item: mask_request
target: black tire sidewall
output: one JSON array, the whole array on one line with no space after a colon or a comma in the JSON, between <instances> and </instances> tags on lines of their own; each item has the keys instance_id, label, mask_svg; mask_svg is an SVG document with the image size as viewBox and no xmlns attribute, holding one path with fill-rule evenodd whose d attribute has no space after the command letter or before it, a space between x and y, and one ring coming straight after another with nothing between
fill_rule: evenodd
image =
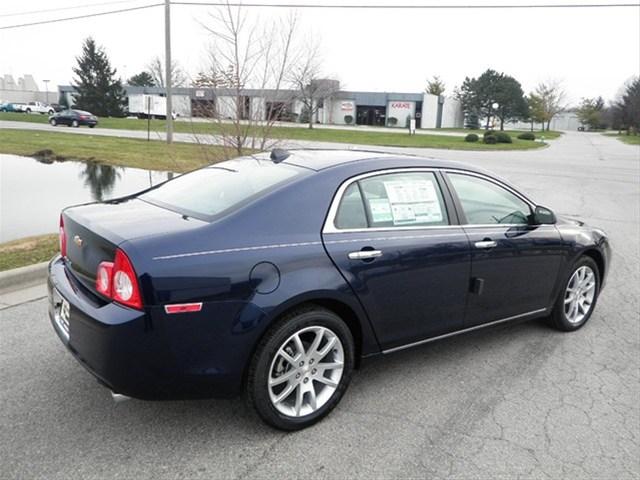
<instances>
[{"instance_id":1,"label":"black tire sidewall","mask_svg":"<svg viewBox=\"0 0 640 480\"><path fill-rule=\"evenodd\" d=\"M586 324L592 315L596 307L600 291L600 276L598 267L594 260L590 257L586 256L581 256L574 264L562 285L562 287L555 304L552 316L555 326L560 329L566 331L572 331L577 330ZM596 289L593 302L589 311L583 320L579 323L570 323L566 317L564 307L564 299L566 290L569 282L574 273L582 266L588 266L594 273L596 281Z\"/></svg>"},{"instance_id":2,"label":"black tire sidewall","mask_svg":"<svg viewBox=\"0 0 640 480\"><path fill-rule=\"evenodd\" d=\"M298 312L286 317L272 328L263 339L255 353L247 380L247 399L250 404L264 421L276 428L291 431L305 428L317 422L329 413L340 401L348 386L352 375L355 358L355 349L352 335L347 325L334 313L321 308L314 308ZM270 400L267 382L273 357L284 342L297 331L310 326L322 326L329 329L336 334L342 343L344 354L344 368L342 377L339 384L330 400L315 412L300 418L290 417L278 412Z\"/></svg>"}]
</instances>

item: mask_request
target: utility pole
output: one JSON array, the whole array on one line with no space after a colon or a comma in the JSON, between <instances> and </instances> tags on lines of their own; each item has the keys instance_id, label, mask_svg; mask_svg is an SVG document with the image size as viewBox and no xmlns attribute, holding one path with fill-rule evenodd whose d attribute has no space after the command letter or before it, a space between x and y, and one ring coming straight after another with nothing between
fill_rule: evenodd
<instances>
[{"instance_id":1,"label":"utility pole","mask_svg":"<svg viewBox=\"0 0 640 480\"><path fill-rule=\"evenodd\" d=\"M48 97L48 92L49 94L48 88L48 84L50 80L46 79L48 80L42 80L45 84L46 94L46 98L45 103L48 104L49 104Z\"/></svg>"},{"instance_id":2,"label":"utility pole","mask_svg":"<svg viewBox=\"0 0 640 480\"><path fill-rule=\"evenodd\" d=\"M172 70L171 49L170 26L170 0L165 0L165 75L166 97L166 124L167 128L166 135L166 140L169 145L173 142L173 128L172 105L172 94L171 90L172 86Z\"/></svg>"}]
</instances>

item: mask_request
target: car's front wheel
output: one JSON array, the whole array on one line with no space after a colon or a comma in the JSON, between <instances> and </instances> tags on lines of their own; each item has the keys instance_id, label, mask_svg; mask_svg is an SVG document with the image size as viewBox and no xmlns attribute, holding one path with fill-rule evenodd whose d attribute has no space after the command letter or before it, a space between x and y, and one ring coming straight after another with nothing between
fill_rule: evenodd
<instances>
[{"instance_id":1,"label":"car's front wheel","mask_svg":"<svg viewBox=\"0 0 640 480\"><path fill-rule=\"evenodd\" d=\"M283 318L268 332L260 343L248 371L246 390L248 403L266 423L283 430L297 430L310 426L324 417L337 405L349 384L354 364L354 343L352 334L346 324L331 311L317 307L309 307L292 313Z\"/></svg>"},{"instance_id":2,"label":"car's front wheel","mask_svg":"<svg viewBox=\"0 0 640 480\"><path fill-rule=\"evenodd\" d=\"M49 124L50 122L51 126L55 126L54 127L57 125L57 121L54 119L50 119Z\"/></svg>"},{"instance_id":3,"label":"car's front wheel","mask_svg":"<svg viewBox=\"0 0 640 480\"><path fill-rule=\"evenodd\" d=\"M71 124L71 126L75 128L79 127L79 122L77 120L73 120Z\"/></svg>"},{"instance_id":4,"label":"car's front wheel","mask_svg":"<svg viewBox=\"0 0 640 480\"><path fill-rule=\"evenodd\" d=\"M563 289L557 300L551 315L551 321L553 326L560 330L571 331L581 328L588 320L592 314L596 304L599 292L600 282L598 267L593 259L587 256L582 256L574 265L570 272Z\"/></svg>"}]
</instances>

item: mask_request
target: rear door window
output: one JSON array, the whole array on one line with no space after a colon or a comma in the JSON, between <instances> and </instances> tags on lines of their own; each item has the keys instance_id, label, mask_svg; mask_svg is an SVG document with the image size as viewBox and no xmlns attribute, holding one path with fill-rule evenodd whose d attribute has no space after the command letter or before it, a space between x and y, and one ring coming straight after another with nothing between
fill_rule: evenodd
<instances>
[{"instance_id":1,"label":"rear door window","mask_svg":"<svg viewBox=\"0 0 640 480\"><path fill-rule=\"evenodd\" d=\"M338 229L373 228L423 227L449 224L448 215L440 188L435 176L432 172L401 172L368 177L352 184L347 188L342 198L335 217L334 226Z\"/></svg>"}]
</instances>

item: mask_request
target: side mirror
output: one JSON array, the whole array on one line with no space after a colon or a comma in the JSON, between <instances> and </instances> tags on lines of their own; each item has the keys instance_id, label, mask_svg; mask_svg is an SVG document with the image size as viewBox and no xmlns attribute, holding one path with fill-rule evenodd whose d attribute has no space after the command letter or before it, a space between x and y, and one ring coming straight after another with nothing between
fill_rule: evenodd
<instances>
[{"instance_id":1,"label":"side mirror","mask_svg":"<svg viewBox=\"0 0 640 480\"><path fill-rule=\"evenodd\" d=\"M532 224L536 225L555 224L557 221L556 217L553 211L545 207L541 206L536 206L534 212L532 216Z\"/></svg>"}]
</instances>

